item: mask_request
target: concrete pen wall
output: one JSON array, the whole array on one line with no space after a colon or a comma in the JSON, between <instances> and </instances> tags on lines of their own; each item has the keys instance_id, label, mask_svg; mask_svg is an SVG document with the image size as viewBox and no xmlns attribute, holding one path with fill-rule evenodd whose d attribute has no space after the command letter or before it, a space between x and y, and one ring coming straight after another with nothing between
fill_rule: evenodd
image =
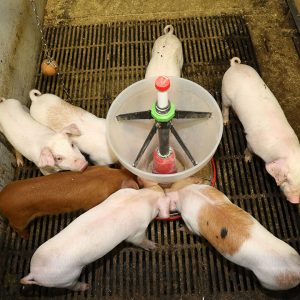
<instances>
[{"instance_id":1,"label":"concrete pen wall","mask_svg":"<svg viewBox=\"0 0 300 300\"><path fill-rule=\"evenodd\" d=\"M40 33L37 27L30 0L1 0L0 3L0 97L17 99L26 105L29 99L28 92L33 86L37 60L41 44ZM9 181L13 180L15 165L15 160L12 147L8 143L2 134L0 134L0 191ZM41 20L43 20L44 12L47 0L35 0Z\"/></svg>"}]
</instances>

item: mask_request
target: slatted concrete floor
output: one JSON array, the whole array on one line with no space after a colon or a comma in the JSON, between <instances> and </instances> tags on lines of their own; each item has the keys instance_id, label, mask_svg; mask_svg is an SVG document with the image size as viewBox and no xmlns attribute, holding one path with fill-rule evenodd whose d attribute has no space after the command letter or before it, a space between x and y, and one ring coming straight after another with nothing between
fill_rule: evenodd
<instances>
[{"instance_id":1,"label":"slatted concrete floor","mask_svg":"<svg viewBox=\"0 0 300 300\"><path fill-rule=\"evenodd\" d=\"M33 286L22 289L18 280L29 271L30 258L37 247L69 224L80 213L71 213L53 217L44 217L34 221L30 227L30 239L26 241L19 238L8 227L0 243L0 295L2 299L170 299L271 299L275 298L288 299L297 299L298 291L288 294L270 294L262 290L252 273L229 262L220 255L202 238L188 235L180 231L181 221L170 222L156 221L149 226L148 233L149 238L158 243L158 249L148 252L124 243L105 256L84 269L81 279L91 284L91 289L84 293ZM184 59L183 76L201 85L211 93L220 105L220 92L222 76L229 66L229 59L234 56L239 56L241 60L259 70L251 40L245 21L241 16L195 18L141 22L137 21L86 26L72 26L52 27L46 28L46 38L49 44L51 54L58 60L64 83L72 96L72 103L81 107L101 117L105 117L111 103L122 90L131 84L143 78L150 57L151 49L156 38L162 34L164 26L168 24L174 24L176 34L183 44ZM244 163L243 152L246 146L243 130L235 115L231 113L229 126L225 128L222 140L215 156L217 171L217 187L227 195L235 203L250 213L271 232L300 251L300 240L299 217L297 208L288 203L281 194L271 177L267 175L262 161L255 156L253 163ZM64 98L63 90L57 78L46 78L37 72L35 87L44 92L54 93ZM16 172L16 179L38 176L39 172L33 165L27 162L26 166ZM44 58L41 53L40 62Z\"/></svg>"}]
</instances>

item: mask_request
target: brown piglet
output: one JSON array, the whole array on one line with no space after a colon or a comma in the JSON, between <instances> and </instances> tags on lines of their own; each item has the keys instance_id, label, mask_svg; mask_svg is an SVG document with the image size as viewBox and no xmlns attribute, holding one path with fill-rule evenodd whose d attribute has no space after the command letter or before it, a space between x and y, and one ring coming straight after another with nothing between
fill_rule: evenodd
<instances>
[{"instance_id":1,"label":"brown piglet","mask_svg":"<svg viewBox=\"0 0 300 300\"><path fill-rule=\"evenodd\" d=\"M45 176L15 181L7 185L0 193L0 213L7 218L11 227L23 238L28 238L29 234L25 227L34 219L41 216L59 214L79 210L87 210L99 204L112 194L122 188L130 188L139 189L135 176L125 169L115 169L104 166L92 166L87 168L84 172L74 172L68 171Z\"/></svg>"}]
</instances>

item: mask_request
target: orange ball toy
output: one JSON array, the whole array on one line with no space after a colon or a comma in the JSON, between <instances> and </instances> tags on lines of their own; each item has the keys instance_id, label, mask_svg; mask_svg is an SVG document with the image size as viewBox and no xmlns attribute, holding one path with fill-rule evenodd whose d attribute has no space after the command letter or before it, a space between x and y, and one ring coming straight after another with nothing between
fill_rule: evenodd
<instances>
[{"instance_id":1,"label":"orange ball toy","mask_svg":"<svg viewBox=\"0 0 300 300\"><path fill-rule=\"evenodd\" d=\"M48 76L53 76L57 74L58 72L58 65L56 61L54 60L44 59L41 65L41 71L43 75Z\"/></svg>"}]
</instances>

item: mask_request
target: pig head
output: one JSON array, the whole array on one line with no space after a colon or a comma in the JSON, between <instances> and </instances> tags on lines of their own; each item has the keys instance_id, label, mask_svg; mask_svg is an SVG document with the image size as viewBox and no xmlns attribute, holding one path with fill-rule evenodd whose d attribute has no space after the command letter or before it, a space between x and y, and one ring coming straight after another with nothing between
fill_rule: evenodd
<instances>
[{"instance_id":1,"label":"pig head","mask_svg":"<svg viewBox=\"0 0 300 300\"><path fill-rule=\"evenodd\" d=\"M81 108L67 102L53 94L41 94L41 92L37 90L31 90L29 94L32 101L30 109L30 114L35 120L57 132L59 132L64 128L71 124L76 125L80 134L74 134L70 135L71 140L81 151L89 156L90 161L98 165L107 165L117 162L117 159L107 143L106 136L106 120L102 118L97 117L91 113Z\"/></svg>"},{"instance_id":2,"label":"pig head","mask_svg":"<svg viewBox=\"0 0 300 300\"><path fill-rule=\"evenodd\" d=\"M83 171L87 167L88 163L77 147L70 139L71 136L79 136L80 132L75 124L71 124L59 132L52 135L49 139L46 144L42 149L40 155L38 166L43 174L46 175L62 170Z\"/></svg>"},{"instance_id":3,"label":"pig head","mask_svg":"<svg viewBox=\"0 0 300 300\"><path fill-rule=\"evenodd\" d=\"M76 146L70 140L70 135L80 135L79 130L74 123L57 133L36 121L30 116L28 109L15 99L5 99L0 105L0 130L15 149L16 153L17 163L22 165L22 155L37 165L45 175L63 170L81 171L87 166L87 162Z\"/></svg>"},{"instance_id":4,"label":"pig head","mask_svg":"<svg viewBox=\"0 0 300 300\"><path fill-rule=\"evenodd\" d=\"M300 152L291 156L286 157L274 160L266 164L266 169L269 174L275 179L276 183L281 189L287 198L291 203L299 203L300 189Z\"/></svg>"}]
</instances>

